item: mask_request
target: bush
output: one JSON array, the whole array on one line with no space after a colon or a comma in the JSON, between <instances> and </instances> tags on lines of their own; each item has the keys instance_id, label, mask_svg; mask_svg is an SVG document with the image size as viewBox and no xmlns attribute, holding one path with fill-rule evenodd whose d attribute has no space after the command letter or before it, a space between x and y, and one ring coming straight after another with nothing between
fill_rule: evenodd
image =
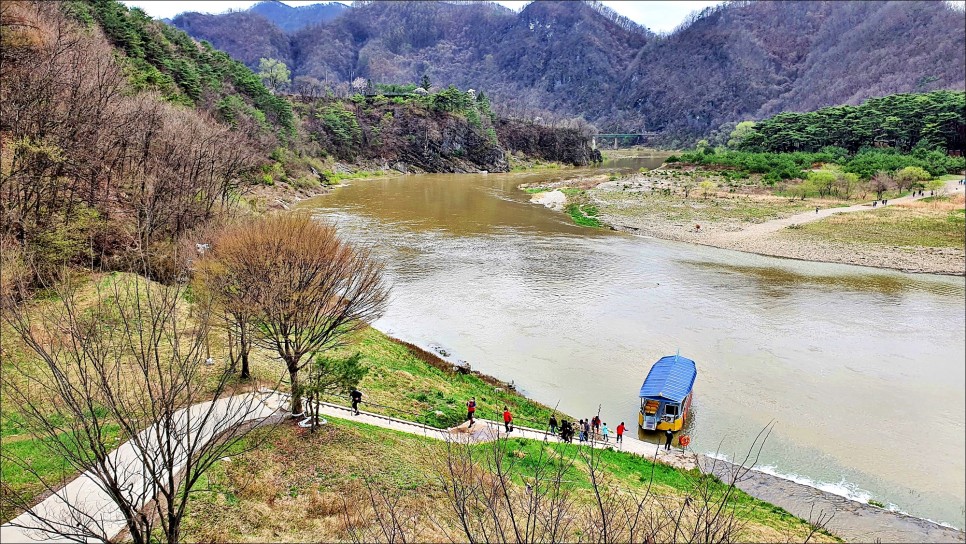
<instances>
[{"instance_id":1,"label":"bush","mask_svg":"<svg viewBox=\"0 0 966 544\"><path fill-rule=\"evenodd\" d=\"M335 102L325 107L321 112L317 113L317 117L322 123L325 130L333 139L338 144L342 146L348 146L357 142L361 137L361 129L354 113L346 109L344 105L340 102Z\"/></svg>"}]
</instances>

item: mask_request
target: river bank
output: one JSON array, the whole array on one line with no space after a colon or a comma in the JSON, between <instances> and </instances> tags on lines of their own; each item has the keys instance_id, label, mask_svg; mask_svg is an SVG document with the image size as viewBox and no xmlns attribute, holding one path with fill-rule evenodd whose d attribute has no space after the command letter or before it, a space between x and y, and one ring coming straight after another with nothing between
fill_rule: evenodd
<instances>
[{"instance_id":1,"label":"river bank","mask_svg":"<svg viewBox=\"0 0 966 544\"><path fill-rule=\"evenodd\" d=\"M964 203L962 187L951 181L946 187L947 196L941 201L909 196L890 199L891 222L878 221L885 216L882 206L873 207L871 202L818 199L801 200L775 196L760 191L738 194L717 192L713 187L688 187L685 193L675 175L664 176L658 171L618 179L602 175L562 181L547 185L521 186L525 191L549 190L533 194L531 201L560 211L570 204L589 209L596 220L616 230L667 240L691 243L764 255L810 261L838 263L899 270L905 272L959 275L966 275L966 252L957 239L922 243L901 233L924 219L941 229L951 228L954 232ZM823 225L837 220L834 215L858 212L846 229L854 233L867 232L868 236L840 236L832 229L802 227L818 220ZM946 227L947 216L952 227Z\"/></svg>"},{"instance_id":2,"label":"river bank","mask_svg":"<svg viewBox=\"0 0 966 544\"><path fill-rule=\"evenodd\" d=\"M753 466L740 467L713 454L688 451L676 447L667 453L659 448L653 457L659 462L684 471L689 471L699 467L702 472L713 474L724 482L735 481L735 486L755 498L774 505L804 520L824 527L833 534L849 542L881 541L886 542L966 542L966 533L959 529L907 514L896 509L884 508L835 493ZM405 346L422 359L429 361L436 360L435 367L444 369L451 363L415 345L389 337L392 341ZM476 373L488 382L501 383L498 378ZM631 439L632 451L642 450L637 440Z\"/></svg>"}]
</instances>

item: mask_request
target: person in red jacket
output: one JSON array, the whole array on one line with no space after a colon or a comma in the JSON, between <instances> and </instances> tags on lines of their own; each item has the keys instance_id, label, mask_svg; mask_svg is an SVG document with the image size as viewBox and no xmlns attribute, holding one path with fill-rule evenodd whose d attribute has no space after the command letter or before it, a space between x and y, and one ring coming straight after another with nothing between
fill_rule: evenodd
<instances>
[{"instance_id":1,"label":"person in red jacket","mask_svg":"<svg viewBox=\"0 0 966 544\"><path fill-rule=\"evenodd\" d=\"M509 411L507 405L504 408L503 416L505 427L506 432L512 432L512 415Z\"/></svg>"},{"instance_id":2,"label":"person in red jacket","mask_svg":"<svg viewBox=\"0 0 966 544\"><path fill-rule=\"evenodd\" d=\"M621 422L617 428L616 429L616 443L622 443L622 437L626 429L624 422Z\"/></svg>"},{"instance_id":3,"label":"person in red jacket","mask_svg":"<svg viewBox=\"0 0 966 544\"><path fill-rule=\"evenodd\" d=\"M475 397L473 397L466 403L467 409L467 415L466 419L472 423L475 415L476 405Z\"/></svg>"}]
</instances>

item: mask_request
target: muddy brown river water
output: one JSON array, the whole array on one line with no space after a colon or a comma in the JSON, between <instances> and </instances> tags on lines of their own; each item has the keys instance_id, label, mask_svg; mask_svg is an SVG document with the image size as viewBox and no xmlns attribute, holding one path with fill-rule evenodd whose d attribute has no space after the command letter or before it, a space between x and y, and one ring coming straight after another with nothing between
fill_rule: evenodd
<instances>
[{"instance_id":1,"label":"muddy brown river water","mask_svg":"<svg viewBox=\"0 0 966 544\"><path fill-rule=\"evenodd\" d=\"M843 265L786 260L578 227L564 215L532 204L518 184L572 176L575 170L548 170L519 174L412 175L357 182L301 204L334 223L345 237L366 245L386 261L393 284L392 302L377 328L424 347L440 347L476 369L514 383L530 397L581 418L598 412L612 429L622 420L636 427L639 388L652 362L677 350L698 363L695 403L689 427L693 450L736 458L769 421L776 424L760 458L759 468L862 501L873 499L913 515L961 527L966 526L966 346L966 286L962 277L916 275ZM627 170L658 165L662 156L605 164L604 169Z\"/></svg>"}]
</instances>

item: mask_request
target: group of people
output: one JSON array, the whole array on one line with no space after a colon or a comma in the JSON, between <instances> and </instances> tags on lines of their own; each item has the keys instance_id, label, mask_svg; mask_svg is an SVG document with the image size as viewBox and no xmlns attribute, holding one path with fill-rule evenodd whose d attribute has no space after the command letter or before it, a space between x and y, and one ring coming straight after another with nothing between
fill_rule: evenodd
<instances>
[{"instance_id":1,"label":"group of people","mask_svg":"<svg viewBox=\"0 0 966 544\"><path fill-rule=\"evenodd\" d=\"M467 414L466 418L469 423L467 427L472 427L475 423L475 414L477 405L475 397L472 397L466 404L467 410ZM505 404L503 411L504 430L508 433L513 431L513 417L508 407Z\"/></svg>"},{"instance_id":2,"label":"group of people","mask_svg":"<svg viewBox=\"0 0 966 544\"><path fill-rule=\"evenodd\" d=\"M576 431L574 427L575 424L565 419L563 419L559 424L554 414L549 417L548 425L550 434L556 435L559 433L560 439L566 442L572 443L575 432L577 431L580 443L591 441L595 434L603 442L609 442L610 430L606 422L602 422L599 416L594 416L593 418L581 419L576 423ZM616 429L616 436L615 443L619 444L622 443L623 435L627 428L623 421Z\"/></svg>"},{"instance_id":3,"label":"group of people","mask_svg":"<svg viewBox=\"0 0 966 544\"><path fill-rule=\"evenodd\" d=\"M548 420L549 434L558 435L563 442L572 443L576 431L580 443L593 441L595 436L604 443L609 443L610 430L606 422L602 422L598 415L587 419L580 419L576 424L566 419L562 419L559 424L556 416L552 414ZM358 406L362 401L363 393L355 387L350 394L351 406L356 416L360 414ZM466 403L467 411L467 419L471 428L475 422L475 414L477 406L475 396ZM513 415L505 404L503 412L504 429L508 433L513 431ZM623 436L626 431L626 424L622 421L615 430L615 444L623 444ZM672 431L667 430L664 448L669 451L673 435Z\"/></svg>"}]
</instances>

